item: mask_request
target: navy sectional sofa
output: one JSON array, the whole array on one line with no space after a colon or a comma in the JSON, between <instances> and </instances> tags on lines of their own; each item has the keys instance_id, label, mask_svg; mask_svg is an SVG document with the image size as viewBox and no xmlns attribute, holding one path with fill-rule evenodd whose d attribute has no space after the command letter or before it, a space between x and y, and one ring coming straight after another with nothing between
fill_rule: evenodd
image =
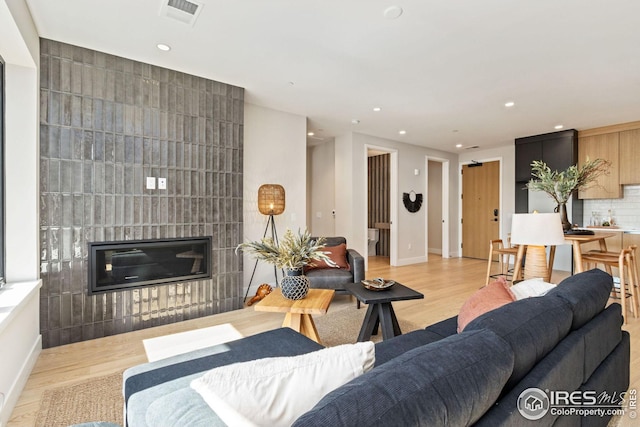
<instances>
[{"instance_id":1,"label":"navy sectional sofa","mask_svg":"<svg viewBox=\"0 0 640 427\"><path fill-rule=\"evenodd\" d=\"M513 426L606 426L611 415L560 415L555 401L547 399L557 392L598 398L597 405L584 405L582 409L594 409L602 404L621 404L620 398L629 386L629 334L622 330L621 306L615 303L605 307L612 288L612 277L599 270L592 270L569 277L545 296L516 301L484 314L469 323L461 334L456 333L457 319L453 317L423 329L393 338L376 344L376 364L373 369L331 392L295 422L295 426ZM131 368L124 373L124 388L126 415L128 426L214 426L225 425L189 385L190 381L215 367L264 357L297 355L320 349L320 345L285 327L249 337L230 343ZM518 406L519 401L527 416L536 420L525 418Z\"/></svg>"}]
</instances>

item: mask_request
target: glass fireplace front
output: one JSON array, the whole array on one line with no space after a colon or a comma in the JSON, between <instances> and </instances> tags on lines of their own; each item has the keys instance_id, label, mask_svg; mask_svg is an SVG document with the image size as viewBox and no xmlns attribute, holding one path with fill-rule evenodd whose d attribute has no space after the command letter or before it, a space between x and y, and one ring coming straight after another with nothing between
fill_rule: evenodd
<instances>
[{"instance_id":1,"label":"glass fireplace front","mask_svg":"<svg viewBox=\"0 0 640 427\"><path fill-rule=\"evenodd\" d=\"M204 279L211 277L211 236L206 237L144 240L116 242L89 242L89 294L92 294L129 288Z\"/></svg>"}]
</instances>

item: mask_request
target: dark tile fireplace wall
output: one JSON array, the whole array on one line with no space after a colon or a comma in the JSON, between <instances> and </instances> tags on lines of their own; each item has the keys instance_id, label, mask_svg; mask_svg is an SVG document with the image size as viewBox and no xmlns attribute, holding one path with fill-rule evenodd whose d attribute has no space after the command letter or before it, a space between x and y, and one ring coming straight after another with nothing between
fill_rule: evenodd
<instances>
[{"instance_id":1,"label":"dark tile fireplace wall","mask_svg":"<svg viewBox=\"0 0 640 427\"><path fill-rule=\"evenodd\" d=\"M242 261L233 251L242 238L243 89L214 81L54 41L41 39L40 185L41 307L40 321L44 348L51 347L229 311L242 307ZM212 236L212 279L156 286L89 296L87 290L87 242L197 236ZM146 190L145 177L167 177L167 190Z\"/></svg>"}]
</instances>

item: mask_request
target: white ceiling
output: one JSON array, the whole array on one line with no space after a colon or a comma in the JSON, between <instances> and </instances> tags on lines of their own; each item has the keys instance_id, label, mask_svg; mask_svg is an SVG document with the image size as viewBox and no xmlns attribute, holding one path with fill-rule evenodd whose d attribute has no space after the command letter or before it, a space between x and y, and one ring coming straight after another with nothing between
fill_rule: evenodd
<instances>
[{"instance_id":1,"label":"white ceiling","mask_svg":"<svg viewBox=\"0 0 640 427\"><path fill-rule=\"evenodd\" d=\"M245 88L247 102L308 117L308 128L320 138L329 138L351 131L456 152L455 144L485 148L512 144L514 138L555 131L554 125L582 129L640 119L640 0L400 0L197 0L205 3L194 27L159 15L161 0L27 0L40 36L194 74ZM404 13L393 21L382 14L390 6L400 6ZM155 44L164 42L173 48L168 52L160 52ZM511 109L503 106L508 100L517 103Z\"/></svg>"}]
</instances>

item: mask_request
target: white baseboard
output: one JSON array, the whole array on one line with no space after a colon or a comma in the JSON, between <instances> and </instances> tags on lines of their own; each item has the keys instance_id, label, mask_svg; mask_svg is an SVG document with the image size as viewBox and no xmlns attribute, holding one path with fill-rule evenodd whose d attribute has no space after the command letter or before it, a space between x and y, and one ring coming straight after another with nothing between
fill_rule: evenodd
<instances>
[{"instance_id":1,"label":"white baseboard","mask_svg":"<svg viewBox=\"0 0 640 427\"><path fill-rule=\"evenodd\" d=\"M30 351L22 366L21 366L14 382L6 396L4 396L4 404L0 409L0 425L3 426L7 424L25 386L31 373L42 350L42 336L38 335L32 346Z\"/></svg>"},{"instance_id":2,"label":"white baseboard","mask_svg":"<svg viewBox=\"0 0 640 427\"><path fill-rule=\"evenodd\" d=\"M428 253L430 253L440 255L442 254L442 252L441 248L428 248Z\"/></svg>"},{"instance_id":3,"label":"white baseboard","mask_svg":"<svg viewBox=\"0 0 640 427\"><path fill-rule=\"evenodd\" d=\"M418 256L420 257L409 258L399 259L397 263L397 266L403 266L427 262L427 257L425 256Z\"/></svg>"}]
</instances>

